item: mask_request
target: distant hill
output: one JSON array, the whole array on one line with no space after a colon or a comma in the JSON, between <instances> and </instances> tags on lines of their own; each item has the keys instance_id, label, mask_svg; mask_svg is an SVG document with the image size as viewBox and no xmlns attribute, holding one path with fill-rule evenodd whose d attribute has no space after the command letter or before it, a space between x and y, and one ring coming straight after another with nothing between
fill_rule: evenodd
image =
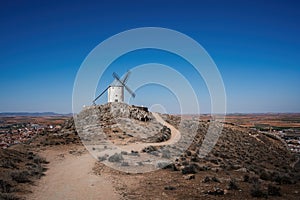
<instances>
[{"instance_id":1,"label":"distant hill","mask_svg":"<svg viewBox=\"0 0 300 200\"><path fill-rule=\"evenodd\" d=\"M72 114L71 113L67 114L62 114L51 112L2 112L1 114L0 112L0 117L4 117L11 116L11 117L18 116L31 116L35 117L42 116L72 116Z\"/></svg>"}]
</instances>

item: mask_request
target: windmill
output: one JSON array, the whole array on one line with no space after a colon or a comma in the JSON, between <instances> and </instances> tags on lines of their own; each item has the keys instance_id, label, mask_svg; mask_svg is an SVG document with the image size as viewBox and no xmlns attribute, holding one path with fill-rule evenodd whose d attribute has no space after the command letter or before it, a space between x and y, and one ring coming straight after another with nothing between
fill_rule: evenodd
<instances>
[{"instance_id":1,"label":"windmill","mask_svg":"<svg viewBox=\"0 0 300 200\"><path fill-rule=\"evenodd\" d=\"M126 84L128 80L129 76L131 72L129 70L125 75L123 79L120 79L120 78L114 71L112 75L115 79L104 91L93 100L93 104L95 105L95 103L108 89L108 102L123 102L124 100L124 87L128 92L134 99L135 95L135 94Z\"/></svg>"}]
</instances>

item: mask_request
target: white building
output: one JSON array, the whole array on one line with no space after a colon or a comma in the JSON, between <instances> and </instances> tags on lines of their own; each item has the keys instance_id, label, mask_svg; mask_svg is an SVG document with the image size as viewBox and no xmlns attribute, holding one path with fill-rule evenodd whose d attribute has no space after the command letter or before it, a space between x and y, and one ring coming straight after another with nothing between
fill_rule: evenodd
<instances>
[{"instance_id":1,"label":"white building","mask_svg":"<svg viewBox=\"0 0 300 200\"><path fill-rule=\"evenodd\" d=\"M123 86L113 85L108 88L108 102L124 102L124 88Z\"/></svg>"}]
</instances>

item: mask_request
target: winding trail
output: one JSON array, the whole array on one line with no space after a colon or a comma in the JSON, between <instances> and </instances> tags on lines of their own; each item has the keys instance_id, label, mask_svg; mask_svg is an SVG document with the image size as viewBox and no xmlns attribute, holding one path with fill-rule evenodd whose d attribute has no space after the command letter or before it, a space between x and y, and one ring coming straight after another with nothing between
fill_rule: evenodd
<instances>
[{"instance_id":1,"label":"winding trail","mask_svg":"<svg viewBox=\"0 0 300 200\"><path fill-rule=\"evenodd\" d=\"M66 149L62 150L58 148L48 149L42 152L41 155L47 159L50 163L46 172L46 176L41 178L37 183L37 185L32 187L33 193L28 195L28 199L41 200L91 200L95 199L100 200L110 200L121 199L121 197L115 190L112 183L107 175L103 174L99 175L95 175L92 170L96 161L87 151L79 155L73 155L69 153L72 147L65 147ZM120 146L123 149L140 151L144 148L151 145L156 146L170 145L179 141L181 136L179 131L160 117L158 113L153 113L153 115L157 121L171 129L171 136L169 140L158 143L137 143L128 145ZM83 151L84 147L78 147Z\"/></svg>"},{"instance_id":2,"label":"winding trail","mask_svg":"<svg viewBox=\"0 0 300 200\"><path fill-rule=\"evenodd\" d=\"M181 136L180 132L173 126L162 119L160 115L157 113L152 113L156 120L163 125L167 127L171 130L171 136L169 140L163 142L153 143L138 143L126 145L120 145L120 149L121 148L125 150L130 150L139 151L139 152L146 147L151 146L160 146L171 145L176 143L180 140Z\"/></svg>"}]
</instances>

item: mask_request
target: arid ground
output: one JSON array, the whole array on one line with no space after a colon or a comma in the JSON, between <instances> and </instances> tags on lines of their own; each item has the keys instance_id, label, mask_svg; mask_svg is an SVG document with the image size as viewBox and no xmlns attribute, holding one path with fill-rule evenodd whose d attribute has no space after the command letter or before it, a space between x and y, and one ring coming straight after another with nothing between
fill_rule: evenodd
<instances>
[{"instance_id":1,"label":"arid ground","mask_svg":"<svg viewBox=\"0 0 300 200\"><path fill-rule=\"evenodd\" d=\"M13 121L17 124L21 118L22 123L39 123L56 126L60 124L60 127L50 129L46 128L24 143L12 145L7 148L0 150L0 199L122 199L248 199L259 198L282 199L300 199L300 171L299 156L289 151L282 140L271 135L266 135L255 130L247 128L252 124L259 123L283 126L288 123L289 127L298 127L300 115L292 114L263 114L258 120L257 115L232 115L228 116L221 136L212 151L204 158L197 157L200 147L211 119L183 116L188 119L183 128L179 128L180 116L166 115L161 115L162 119L183 134L187 132L195 119L199 125L196 136L188 149L171 164L155 171L144 173L128 173L116 170L107 166L102 162L111 162L116 165L124 165L124 159L130 155L141 156L149 154L159 157L164 155L159 148L153 145L145 151L132 152L128 151L119 155L119 160L109 159L113 156L105 158L94 158L83 145L74 125L74 121L69 117L59 117L54 121L44 117L39 120L29 117L1 119L2 123ZM139 124L141 131L160 129L157 134L150 134L150 138L145 138L143 132L139 134L128 128L124 131L120 131L118 123L123 120L111 120L111 115L108 107L99 107L106 112L101 114L99 123L103 126L109 139L117 144L124 145L123 140L131 144L139 141L150 144L163 143L172 140L172 132L166 127L157 125L151 113L146 121L141 117L144 113L134 108L126 108L132 112L127 116L120 108L119 118L126 119L128 124Z\"/></svg>"}]
</instances>

